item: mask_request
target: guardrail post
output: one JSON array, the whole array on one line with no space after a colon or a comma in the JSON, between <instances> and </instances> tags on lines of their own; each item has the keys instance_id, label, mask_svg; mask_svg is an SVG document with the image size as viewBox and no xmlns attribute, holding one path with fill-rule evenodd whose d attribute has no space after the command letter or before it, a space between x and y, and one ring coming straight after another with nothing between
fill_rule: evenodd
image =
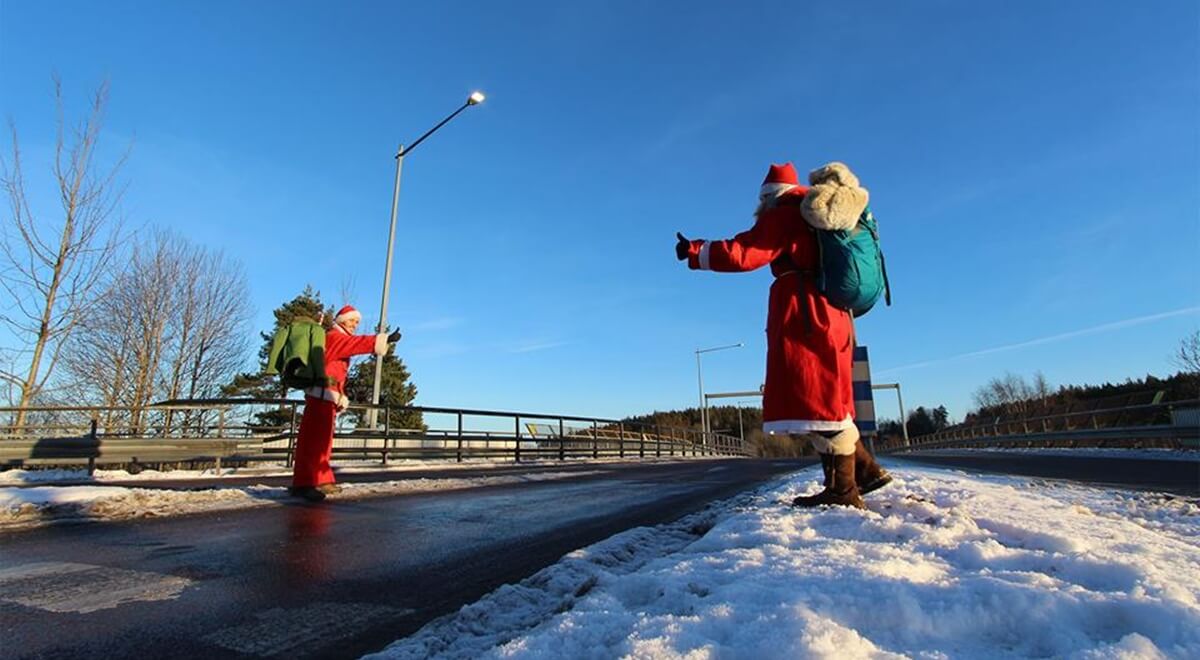
<instances>
[{"instance_id":1,"label":"guardrail post","mask_svg":"<svg viewBox=\"0 0 1200 660\"><path fill-rule=\"evenodd\" d=\"M384 408L384 431L382 457L382 465L388 465L389 459L389 453L390 417L391 407Z\"/></svg>"},{"instance_id":2,"label":"guardrail post","mask_svg":"<svg viewBox=\"0 0 1200 660\"><path fill-rule=\"evenodd\" d=\"M599 455L598 444L598 422L595 420L593 420L592 438L593 440L593 458L597 460Z\"/></svg>"},{"instance_id":3,"label":"guardrail post","mask_svg":"<svg viewBox=\"0 0 1200 660\"><path fill-rule=\"evenodd\" d=\"M520 416L515 416L515 433L516 437L515 444L515 462L519 463L521 459L520 446L521 433L520 422Z\"/></svg>"},{"instance_id":4,"label":"guardrail post","mask_svg":"<svg viewBox=\"0 0 1200 660\"><path fill-rule=\"evenodd\" d=\"M645 442L646 436L645 432L644 427L639 433L639 458L644 460L645 456Z\"/></svg>"},{"instance_id":5,"label":"guardrail post","mask_svg":"<svg viewBox=\"0 0 1200 660\"><path fill-rule=\"evenodd\" d=\"M661 458L661 443L662 439L660 425L656 420L654 428L655 430L655 452L656 458Z\"/></svg>"},{"instance_id":6,"label":"guardrail post","mask_svg":"<svg viewBox=\"0 0 1200 660\"><path fill-rule=\"evenodd\" d=\"M565 435L564 422L562 418L559 418L558 432L559 436L559 460L561 461L565 460Z\"/></svg>"},{"instance_id":7,"label":"guardrail post","mask_svg":"<svg viewBox=\"0 0 1200 660\"><path fill-rule=\"evenodd\" d=\"M90 431L89 436L96 449L88 458L88 476L90 477L94 475L95 467L95 454L99 452L99 447L97 437L97 421L94 417L90 422Z\"/></svg>"},{"instance_id":8,"label":"guardrail post","mask_svg":"<svg viewBox=\"0 0 1200 660\"><path fill-rule=\"evenodd\" d=\"M624 435L623 422L618 422L618 441L619 457L624 458L625 454L624 447L624 443L625 439Z\"/></svg>"},{"instance_id":9,"label":"guardrail post","mask_svg":"<svg viewBox=\"0 0 1200 660\"><path fill-rule=\"evenodd\" d=\"M288 439L288 447L285 465L289 468L293 467L294 454L296 439L296 426L297 404L293 403L291 406L291 415Z\"/></svg>"},{"instance_id":10,"label":"guardrail post","mask_svg":"<svg viewBox=\"0 0 1200 660\"><path fill-rule=\"evenodd\" d=\"M456 461L461 463L463 459L462 455L463 443L463 416L462 412L457 412L457 444Z\"/></svg>"}]
</instances>

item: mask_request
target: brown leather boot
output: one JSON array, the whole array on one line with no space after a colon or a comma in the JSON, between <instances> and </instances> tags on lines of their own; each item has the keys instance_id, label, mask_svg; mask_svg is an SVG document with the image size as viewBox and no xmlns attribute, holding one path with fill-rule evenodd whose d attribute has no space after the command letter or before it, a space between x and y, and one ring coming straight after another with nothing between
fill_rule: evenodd
<instances>
[{"instance_id":1,"label":"brown leather boot","mask_svg":"<svg viewBox=\"0 0 1200 660\"><path fill-rule=\"evenodd\" d=\"M822 491L816 495L796 497L792 502L793 506L802 507L813 507L823 505L837 505L850 506L862 509L866 508L857 488L855 480L855 453L846 455L828 455L832 466L830 474L830 484Z\"/></svg>"},{"instance_id":2,"label":"brown leather boot","mask_svg":"<svg viewBox=\"0 0 1200 660\"><path fill-rule=\"evenodd\" d=\"M879 465L860 439L856 442L855 453L855 480L861 495L877 490L893 481L891 475Z\"/></svg>"}]
</instances>

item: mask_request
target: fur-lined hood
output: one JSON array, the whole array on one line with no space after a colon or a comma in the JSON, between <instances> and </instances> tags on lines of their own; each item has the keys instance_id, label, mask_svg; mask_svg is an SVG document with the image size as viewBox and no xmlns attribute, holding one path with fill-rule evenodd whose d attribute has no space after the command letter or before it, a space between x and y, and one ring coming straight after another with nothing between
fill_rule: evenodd
<instances>
[{"instance_id":1,"label":"fur-lined hood","mask_svg":"<svg viewBox=\"0 0 1200 660\"><path fill-rule=\"evenodd\" d=\"M840 162L831 162L811 172L809 176L810 187L803 200L801 211L803 218L814 228L826 230L849 230L854 228L869 202L869 192L860 186L859 181L846 165Z\"/></svg>"}]
</instances>

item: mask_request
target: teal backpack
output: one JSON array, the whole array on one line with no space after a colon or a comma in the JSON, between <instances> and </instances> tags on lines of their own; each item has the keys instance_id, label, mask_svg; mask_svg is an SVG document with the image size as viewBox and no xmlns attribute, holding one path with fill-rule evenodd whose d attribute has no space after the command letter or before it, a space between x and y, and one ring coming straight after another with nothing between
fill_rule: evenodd
<instances>
[{"instance_id":1,"label":"teal backpack","mask_svg":"<svg viewBox=\"0 0 1200 660\"><path fill-rule=\"evenodd\" d=\"M815 230L818 246L819 270L816 274L818 289L834 307L850 312L855 318L861 316L869 311L882 295L887 305L891 305L890 288L887 277L883 254L880 248L877 225L868 206L859 218L857 226L851 230Z\"/></svg>"}]
</instances>

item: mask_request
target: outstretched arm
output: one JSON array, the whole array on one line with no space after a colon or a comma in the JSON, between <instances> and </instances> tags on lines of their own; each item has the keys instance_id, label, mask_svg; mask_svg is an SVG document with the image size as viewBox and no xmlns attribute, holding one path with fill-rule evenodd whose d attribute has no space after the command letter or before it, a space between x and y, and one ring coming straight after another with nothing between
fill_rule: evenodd
<instances>
[{"instance_id":1,"label":"outstretched arm","mask_svg":"<svg viewBox=\"0 0 1200 660\"><path fill-rule=\"evenodd\" d=\"M785 224L789 218L776 208L761 214L754 226L730 239L714 241L694 240L690 242L687 255L689 268L725 272L737 272L750 271L768 264L777 257L787 247L788 237Z\"/></svg>"},{"instance_id":2,"label":"outstretched arm","mask_svg":"<svg viewBox=\"0 0 1200 660\"><path fill-rule=\"evenodd\" d=\"M337 332L330 332L327 336L327 359L332 355L336 359L344 357L374 353L380 355L387 351L387 335L381 333L369 335L349 335Z\"/></svg>"}]
</instances>

